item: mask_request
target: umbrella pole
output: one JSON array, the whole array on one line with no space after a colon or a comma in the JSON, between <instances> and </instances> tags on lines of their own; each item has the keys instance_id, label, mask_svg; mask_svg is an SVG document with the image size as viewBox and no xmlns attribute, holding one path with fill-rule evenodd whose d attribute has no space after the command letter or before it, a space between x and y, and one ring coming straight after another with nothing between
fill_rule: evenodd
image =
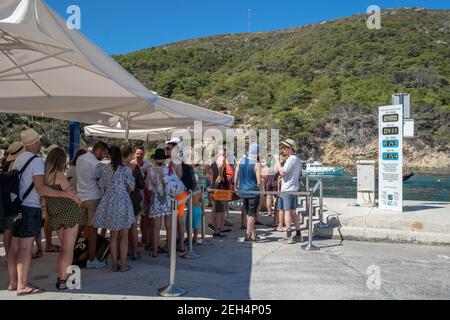
<instances>
[{"instance_id":1,"label":"umbrella pole","mask_svg":"<svg viewBox=\"0 0 450 320\"><path fill-rule=\"evenodd\" d=\"M130 119L129 114L126 119L126 123L125 138L125 142L129 142L130 125Z\"/></svg>"}]
</instances>

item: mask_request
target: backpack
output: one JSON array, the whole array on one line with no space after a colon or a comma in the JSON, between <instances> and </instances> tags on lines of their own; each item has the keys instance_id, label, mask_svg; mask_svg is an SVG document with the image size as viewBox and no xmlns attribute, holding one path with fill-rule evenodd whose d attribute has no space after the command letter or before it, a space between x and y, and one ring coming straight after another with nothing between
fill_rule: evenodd
<instances>
[{"instance_id":1,"label":"backpack","mask_svg":"<svg viewBox=\"0 0 450 320\"><path fill-rule=\"evenodd\" d=\"M196 189L197 183L195 172L192 166L188 165L189 164L182 163L182 167L183 173L181 180L185 186L187 190L194 190Z\"/></svg>"},{"instance_id":2,"label":"backpack","mask_svg":"<svg viewBox=\"0 0 450 320\"><path fill-rule=\"evenodd\" d=\"M84 239L78 242L74 248L73 265L76 265L81 268L86 268L88 257L88 239ZM109 249L109 241L104 237L98 234L97 236L96 249L96 258L102 262L106 260L110 252Z\"/></svg>"},{"instance_id":3,"label":"backpack","mask_svg":"<svg viewBox=\"0 0 450 320\"><path fill-rule=\"evenodd\" d=\"M21 170L14 170L10 172L0 173L1 195L1 200L3 208L4 213L4 217L15 217L19 215L23 201L27 198L34 188L34 184L33 181L24 194L21 200L19 194L20 185L20 181L23 174L28 167L34 159L39 158L36 154L28 160Z\"/></svg>"}]
</instances>

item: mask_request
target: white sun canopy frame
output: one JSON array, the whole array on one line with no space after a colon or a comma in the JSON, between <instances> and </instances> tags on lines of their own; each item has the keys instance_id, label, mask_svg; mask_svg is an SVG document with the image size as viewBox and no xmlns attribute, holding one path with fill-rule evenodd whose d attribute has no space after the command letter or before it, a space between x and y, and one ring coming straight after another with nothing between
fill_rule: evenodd
<instances>
[{"instance_id":1,"label":"white sun canopy frame","mask_svg":"<svg viewBox=\"0 0 450 320\"><path fill-rule=\"evenodd\" d=\"M149 141L170 140L173 135L177 135L179 133L185 133L182 131L187 131L191 134L195 133L193 128L187 128L167 127L169 128L145 129L135 129L129 130L128 139L133 140ZM109 138L122 139L126 138L126 130L119 128L113 128L105 126L99 125L93 125L84 127L84 132L86 136L97 137ZM219 131L226 136L226 130L230 128L222 126L214 126L210 127L206 126L202 126L203 133L211 128L217 132Z\"/></svg>"},{"instance_id":2,"label":"white sun canopy frame","mask_svg":"<svg viewBox=\"0 0 450 320\"><path fill-rule=\"evenodd\" d=\"M190 126L194 120L203 121L207 125L213 124L229 126L235 122L233 117L192 105L160 97L145 87L114 60L97 47L79 32L68 28L65 21L41 0L0 0L0 112L26 114L93 124L99 124L116 127L120 122L123 128L130 129Z\"/></svg>"}]
</instances>

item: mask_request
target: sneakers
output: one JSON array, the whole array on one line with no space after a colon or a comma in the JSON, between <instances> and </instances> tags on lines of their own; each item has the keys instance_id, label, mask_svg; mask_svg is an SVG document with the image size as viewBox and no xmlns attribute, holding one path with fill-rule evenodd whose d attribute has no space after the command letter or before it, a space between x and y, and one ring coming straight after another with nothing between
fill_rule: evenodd
<instances>
[{"instance_id":1,"label":"sneakers","mask_svg":"<svg viewBox=\"0 0 450 320\"><path fill-rule=\"evenodd\" d=\"M279 243L284 244L295 244L297 242L296 237L297 236L292 236L290 237L286 237L278 240Z\"/></svg>"},{"instance_id":2,"label":"sneakers","mask_svg":"<svg viewBox=\"0 0 450 320\"><path fill-rule=\"evenodd\" d=\"M210 231L214 233L215 232L215 228L213 224L212 226L211 222L209 225L208 223L208 227Z\"/></svg>"},{"instance_id":3,"label":"sneakers","mask_svg":"<svg viewBox=\"0 0 450 320\"><path fill-rule=\"evenodd\" d=\"M99 261L96 257L96 259L92 261L88 260L86 266L87 269L98 269L106 267L106 264L107 263Z\"/></svg>"},{"instance_id":4,"label":"sneakers","mask_svg":"<svg viewBox=\"0 0 450 320\"><path fill-rule=\"evenodd\" d=\"M213 236L215 238L224 238L228 236L221 234L219 231L218 233L214 233Z\"/></svg>"}]
</instances>

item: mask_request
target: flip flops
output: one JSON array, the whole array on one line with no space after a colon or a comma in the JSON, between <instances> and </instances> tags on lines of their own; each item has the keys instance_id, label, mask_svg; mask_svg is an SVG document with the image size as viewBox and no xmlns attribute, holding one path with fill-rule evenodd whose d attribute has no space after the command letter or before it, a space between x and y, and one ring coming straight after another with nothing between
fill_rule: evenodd
<instances>
[{"instance_id":1,"label":"flip flops","mask_svg":"<svg viewBox=\"0 0 450 320\"><path fill-rule=\"evenodd\" d=\"M31 288L31 290L19 293L20 292L17 292L17 296L24 296L38 294L43 293L46 291L42 289L41 289L37 287L35 288Z\"/></svg>"},{"instance_id":2,"label":"flip flops","mask_svg":"<svg viewBox=\"0 0 450 320\"><path fill-rule=\"evenodd\" d=\"M124 271L120 271L120 272L125 273L131 270L133 268L131 266L127 266Z\"/></svg>"},{"instance_id":3,"label":"flip flops","mask_svg":"<svg viewBox=\"0 0 450 320\"><path fill-rule=\"evenodd\" d=\"M49 249L45 249L45 252L48 253L57 253L61 252L61 247L57 245L51 245L53 246Z\"/></svg>"}]
</instances>

